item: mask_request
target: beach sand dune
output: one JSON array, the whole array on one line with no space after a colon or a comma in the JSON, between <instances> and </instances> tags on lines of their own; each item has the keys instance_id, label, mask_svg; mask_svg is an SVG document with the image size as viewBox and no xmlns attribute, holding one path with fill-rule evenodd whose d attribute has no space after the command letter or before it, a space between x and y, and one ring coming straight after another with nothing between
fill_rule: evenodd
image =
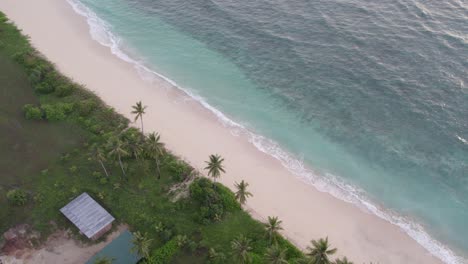
<instances>
[{"instance_id":1,"label":"beach sand dune","mask_svg":"<svg viewBox=\"0 0 468 264\"><path fill-rule=\"evenodd\" d=\"M91 38L88 26L84 18L76 14L66 0L0 0L0 10L6 13L25 34L29 35L34 46L50 60L56 64L61 71L97 94L108 104L124 115L130 118L131 105L141 99L148 108L145 117L145 127L147 131L158 131L168 148L192 164L195 168L202 170L209 154L217 153L225 157L227 173L220 178L222 183L232 188L235 182L244 180L249 183L250 190L254 195L248 202L248 208L257 219L263 220L270 216L277 216L283 221L284 235L303 249L309 244L310 240L328 236L333 246L338 247L340 255L346 255L356 263L370 262L387 263L441 263L399 228L350 204L339 200L326 193L319 192L313 187L304 183L293 175L275 159L259 151L242 136L235 136L217 120L213 114L193 100L187 100L187 96L159 81L149 82L142 80L133 66L119 59L107 48L100 45Z\"/></svg>"}]
</instances>

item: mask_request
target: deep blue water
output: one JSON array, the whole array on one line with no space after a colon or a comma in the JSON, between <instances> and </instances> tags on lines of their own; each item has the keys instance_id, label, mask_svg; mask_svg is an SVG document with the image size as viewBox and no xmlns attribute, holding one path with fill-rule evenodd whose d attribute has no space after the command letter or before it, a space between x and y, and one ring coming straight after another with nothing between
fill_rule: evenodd
<instances>
[{"instance_id":1,"label":"deep blue water","mask_svg":"<svg viewBox=\"0 0 468 264\"><path fill-rule=\"evenodd\" d=\"M233 0L79 0L106 23L89 17L95 36L102 44L113 45L151 69L175 81L182 88L201 97L208 103L253 132L275 141L277 146L263 138L253 137L254 143L282 160L305 179L337 196L361 205L363 201L372 202L377 208L368 208L402 228L435 254L449 263L457 263L452 254L468 256L468 3L460 0L382 0L378 1L356 0L259 0L253 1ZM292 156L312 168L314 172L304 170ZM424 238L425 230L438 242ZM453 252L447 251L442 244L448 246ZM119 43L109 43L117 38Z\"/></svg>"}]
</instances>

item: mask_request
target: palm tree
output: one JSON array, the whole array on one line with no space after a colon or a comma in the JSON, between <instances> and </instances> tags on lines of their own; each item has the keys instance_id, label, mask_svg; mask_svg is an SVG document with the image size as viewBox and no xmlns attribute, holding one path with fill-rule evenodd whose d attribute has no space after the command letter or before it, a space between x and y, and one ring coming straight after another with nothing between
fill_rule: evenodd
<instances>
[{"instance_id":1,"label":"palm tree","mask_svg":"<svg viewBox=\"0 0 468 264\"><path fill-rule=\"evenodd\" d=\"M154 159L157 167L158 179L162 178L161 177L160 168L160 157L163 153L164 148L164 144L160 141L160 135L154 132L148 135L148 153L150 157Z\"/></svg>"},{"instance_id":2,"label":"palm tree","mask_svg":"<svg viewBox=\"0 0 468 264\"><path fill-rule=\"evenodd\" d=\"M147 107L148 106L143 106L141 100L131 107L134 109L134 110L130 113L135 114L135 120L134 118L135 123L139 118L141 122L141 129L142 133L144 133L143 126L143 114L145 114L145 110Z\"/></svg>"},{"instance_id":3,"label":"palm tree","mask_svg":"<svg viewBox=\"0 0 468 264\"><path fill-rule=\"evenodd\" d=\"M131 154L132 155L138 160L139 160L140 155L143 151L142 140L143 142L143 137L138 133L139 134L133 133L130 134L125 136L123 139L126 143Z\"/></svg>"},{"instance_id":4,"label":"palm tree","mask_svg":"<svg viewBox=\"0 0 468 264\"><path fill-rule=\"evenodd\" d=\"M96 260L92 263L95 264L113 264L111 263L115 260L112 258L111 258L103 256L104 257L100 257L96 258Z\"/></svg>"},{"instance_id":5,"label":"palm tree","mask_svg":"<svg viewBox=\"0 0 468 264\"><path fill-rule=\"evenodd\" d=\"M236 183L237 192L235 193L235 197L239 202L242 205L240 206L244 205L248 197L254 196L251 193L247 191L247 187L250 185L243 180L239 183Z\"/></svg>"},{"instance_id":6,"label":"palm tree","mask_svg":"<svg viewBox=\"0 0 468 264\"><path fill-rule=\"evenodd\" d=\"M133 235L132 244L133 242L133 247L131 248L131 252L133 253L137 253L137 254L146 258L149 256L149 250L153 239L149 239L148 240L146 232L144 235L137 231Z\"/></svg>"},{"instance_id":7,"label":"palm tree","mask_svg":"<svg viewBox=\"0 0 468 264\"><path fill-rule=\"evenodd\" d=\"M310 257L304 256L304 257L297 259L295 263L298 264L314 264L316 263L314 259Z\"/></svg>"},{"instance_id":8,"label":"palm tree","mask_svg":"<svg viewBox=\"0 0 468 264\"><path fill-rule=\"evenodd\" d=\"M334 263L335 264L352 264L354 263L350 261L345 257L341 259L336 259Z\"/></svg>"},{"instance_id":9,"label":"palm tree","mask_svg":"<svg viewBox=\"0 0 468 264\"><path fill-rule=\"evenodd\" d=\"M121 158L126 156L130 154L125 150L125 145L120 139L113 137L115 138L111 138L109 141L110 148L109 155L117 158L121 168L124 177L126 177L126 175Z\"/></svg>"},{"instance_id":10,"label":"palm tree","mask_svg":"<svg viewBox=\"0 0 468 264\"><path fill-rule=\"evenodd\" d=\"M93 148L93 154L96 159L100 164L104 171L107 177L109 178L109 175L107 170L104 164L104 163L106 160L106 156L104 153L103 149L94 145Z\"/></svg>"},{"instance_id":11,"label":"palm tree","mask_svg":"<svg viewBox=\"0 0 468 264\"><path fill-rule=\"evenodd\" d=\"M335 254L337 250L336 248L330 248L331 246L328 242L328 237L324 238L326 239L312 240L311 242L313 246L314 247L307 247L308 252L307 255L313 258L316 264L331 264L331 261L329 260L329 256Z\"/></svg>"},{"instance_id":12,"label":"palm tree","mask_svg":"<svg viewBox=\"0 0 468 264\"><path fill-rule=\"evenodd\" d=\"M252 249L251 245L250 247L251 240L244 236L245 235L240 235L238 238L234 239L231 243L231 249L232 247L234 257L236 258L238 262L242 264L247 263L250 261L250 257L249 253Z\"/></svg>"},{"instance_id":13,"label":"palm tree","mask_svg":"<svg viewBox=\"0 0 468 264\"><path fill-rule=\"evenodd\" d=\"M265 256L266 263L273 264L287 264L288 262L286 259L286 249L282 249L277 245L279 244L274 244L274 245L267 249Z\"/></svg>"},{"instance_id":14,"label":"palm tree","mask_svg":"<svg viewBox=\"0 0 468 264\"><path fill-rule=\"evenodd\" d=\"M217 154L213 155L213 154L209 156L209 158L210 160L205 162L208 164L206 168L204 169L208 170L208 176L211 176L214 180L215 183L216 181L216 179L220 177L221 172L223 172L224 174L225 171L222 164L224 160L220 155Z\"/></svg>"},{"instance_id":15,"label":"palm tree","mask_svg":"<svg viewBox=\"0 0 468 264\"><path fill-rule=\"evenodd\" d=\"M210 248L208 252L208 257L209 261L208 263L216 264L219 263L225 263L226 258L224 254L221 252L217 252L214 248Z\"/></svg>"},{"instance_id":16,"label":"palm tree","mask_svg":"<svg viewBox=\"0 0 468 264\"><path fill-rule=\"evenodd\" d=\"M283 229L281 226L282 221L277 218L279 217L270 217L269 215L268 219L268 223L264 223L265 229L266 227L267 234L271 243L276 240L276 236L279 231Z\"/></svg>"}]
</instances>

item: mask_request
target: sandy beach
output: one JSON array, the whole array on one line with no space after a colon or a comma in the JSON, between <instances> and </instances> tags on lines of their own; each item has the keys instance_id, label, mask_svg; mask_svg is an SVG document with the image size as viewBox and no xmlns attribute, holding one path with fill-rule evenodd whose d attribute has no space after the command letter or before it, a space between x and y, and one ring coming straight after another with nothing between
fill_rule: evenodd
<instances>
[{"instance_id":1,"label":"sandy beach","mask_svg":"<svg viewBox=\"0 0 468 264\"><path fill-rule=\"evenodd\" d=\"M245 137L233 135L230 130L222 125L213 114L180 91L161 81L144 81L132 65L121 60L111 53L110 49L101 45L92 39L85 18L76 14L66 0L29 1L23 0L1 0L0 8L31 40L32 44L60 69L64 73L94 92L119 112L131 119L131 105L140 100L148 106L145 117L145 131L156 131L160 133L163 141L169 149L186 160L201 172L209 155L215 153L222 155L226 161L226 174L222 176L221 182L232 188L235 182L247 181L254 196L248 201L249 211L258 219L263 221L269 216L277 216L283 221L284 235L303 249L310 244L310 240L328 236L333 246L339 249L338 256L345 255L356 263L442 263L399 228L350 204L339 200L304 183L282 166L278 160L257 150Z\"/></svg>"}]
</instances>

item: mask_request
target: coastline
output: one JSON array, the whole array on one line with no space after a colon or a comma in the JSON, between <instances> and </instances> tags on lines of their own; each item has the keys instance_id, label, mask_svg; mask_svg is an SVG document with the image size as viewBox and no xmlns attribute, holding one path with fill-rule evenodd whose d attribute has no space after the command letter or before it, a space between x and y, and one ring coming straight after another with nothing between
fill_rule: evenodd
<instances>
[{"instance_id":1,"label":"coastline","mask_svg":"<svg viewBox=\"0 0 468 264\"><path fill-rule=\"evenodd\" d=\"M145 127L160 132L167 147L188 161L196 168L203 171L204 161L210 153L218 153L226 158L227 174L221 179L222 183L232 188L234 183L243 179L249 182L254 197L248 203L256 219L264 219L271 214L282 218L286 236L303 248L313 239L329 236L333 246L339 247L339 255L344 254L356 262L407 263L440 263L400 229L377 217L361 211L352 205L338 200L328 194L319 192L312 187L305 184L289 172L275 159L259 151L242 136L235 137L206 109L177 90L169 87L161 87L162 83L148 83L142 80L133 67L117 58L106 48L91 39L85 20L76 14L65 1L57 0L38 3L31 3L24 1L4 1L0 7L31 39L32 44L58 66L61 71L86 86L119 112L130 117L130 107L135 101L142 100L148 107Z\"/></svg>"}]
</instances>

